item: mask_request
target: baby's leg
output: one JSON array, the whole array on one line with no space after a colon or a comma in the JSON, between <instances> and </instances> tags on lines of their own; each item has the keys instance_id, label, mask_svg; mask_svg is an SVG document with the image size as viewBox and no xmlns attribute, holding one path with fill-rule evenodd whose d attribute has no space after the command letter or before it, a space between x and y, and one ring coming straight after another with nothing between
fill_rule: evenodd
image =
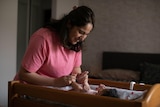
<instances>
[{"instance_id":1,"label":"baby's leg","mask_svg":"<svg viewBox=\"0 0 160 107\"><path fill-rule=\"evenodd\" d=\"M91 89L89 84L88 81L88 75L86 75L85 78L83 85L83 88L85 92L89 91Z\"/></svg>"},{"instance_id":2,"label":"baby's leg","mask_svg":"<svg viewBox=\"0 0 160 107\"><path fill-rule=\"evenodd\" d=\"M75 82L72 82L71 85L72 86L74 91L78 91L79 92L83 91L83 89L81 85Z\"/></svg>"}]
</instances>

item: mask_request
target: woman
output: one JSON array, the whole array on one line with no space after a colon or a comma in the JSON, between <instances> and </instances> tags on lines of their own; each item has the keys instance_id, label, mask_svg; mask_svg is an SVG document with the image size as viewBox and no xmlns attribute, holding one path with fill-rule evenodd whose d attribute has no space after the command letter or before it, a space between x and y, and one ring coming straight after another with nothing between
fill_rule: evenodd
<instances>
[{"instance_id":1,"label":"woman","mask_svg":"<svg viewBox=\"0 0 160 107\"><path fill-rule=\"evenodd\" d=\"M21 67L18 73L15 78L15 80L19 80L28 83L40 85L54 86L59 87L69 85L73 85L76 90L81 91L89 89L89 86L87 81L88 79L88 71L82 72L80 67L82 63L82 52L83 42L87 37L89 33L93 30L94 26L94 14L92 10L88 7L86 6L80 6L71 11L71 12L58 21L54 21L51 23L38 30L31 36L29 44L22 61ZM82 85L77 85L79 84L84 84Z\"/></svg>"}]
</instances>

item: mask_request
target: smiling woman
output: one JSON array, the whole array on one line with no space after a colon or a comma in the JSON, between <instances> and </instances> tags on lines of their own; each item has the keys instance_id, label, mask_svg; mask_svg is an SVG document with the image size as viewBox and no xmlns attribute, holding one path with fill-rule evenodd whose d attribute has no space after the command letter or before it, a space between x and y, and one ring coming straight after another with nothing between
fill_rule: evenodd
<instances>
[{"instance_id":1,"label":"smiling woman","mask_svg":"<svg viewBox=\"0 0 160 107\"><path fill-rule=\"evenodd\" d=\"M71 43L75 45L76 44L79 42L81 42L85 40L92 29L93 27L93 25L89 23L87 24L86 25L82 27L77 27L69 28L70 30L70 34L69 32L70 41L69 39L70 43Z\"/></svg>"},{"instance_id":2,"label":"smiling woman","mask_svg":"<svg viewBox=\"0 0 160 107\"><path fill-rule=\"evenodd\" d=\"M83 42L86 38L89 33L93 30L94 26L94 14L90 7L85 6L81 6L76 8L63 17L59 20L53 21L43 27L39 29L31 36L29 44L25 54L22 60L21 67L19 71L15 77L15 80L19 80L23 82L40 85L51 86L56 86L60 87L68 85L77 85L77 86L76 90L80 90L89 89L89 85L85 82L88 77L88 72L82 72L81 70L82 58L82 52ZM79 85L82 84L83 88Z\"/></svg>"}]
</instances>

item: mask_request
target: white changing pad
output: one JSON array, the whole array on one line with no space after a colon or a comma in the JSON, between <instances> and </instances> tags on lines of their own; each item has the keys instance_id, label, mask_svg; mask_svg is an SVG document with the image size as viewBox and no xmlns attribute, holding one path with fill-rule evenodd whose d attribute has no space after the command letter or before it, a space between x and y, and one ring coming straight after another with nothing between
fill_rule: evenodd
<instances>
[{"instance_id":1,"label":"white changing pad","mask_svg":"<svg viewBox=\"0 0 160 107\"><path fill-rule=\"evenodd\" d=\"M119 97L121 99L129 100L142 99L144 94L146 91L147 90L143 91L138 91L125 89L113 87L106 86L107 89L116 89ZM99 91L95 90L97 89L99 85L90 85L91 88L92 89L85 93L88 94L95 94ZM48 87L51 88L62 90L67 91L74 89L70 86L67 86L63 87Z\"/></svg>"}]
</instances>

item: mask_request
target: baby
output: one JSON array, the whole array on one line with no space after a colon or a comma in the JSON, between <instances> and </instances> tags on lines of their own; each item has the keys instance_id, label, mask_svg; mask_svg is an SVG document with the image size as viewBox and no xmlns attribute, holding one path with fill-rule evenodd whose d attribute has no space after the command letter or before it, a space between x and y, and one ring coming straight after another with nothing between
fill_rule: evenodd
<instances>
[{"instance_id":1,"label":"baby","mask_svg":"<svg viewBox=\"0 0 160 107\"><path fill-rule=\"evenodd\" d=\"M110 87L103 85L105 84L101 84L95 89L91 89L91 88L88 82L88 71L86 71L78 75L76 75L76 80L72 80L71 87L72 85L72 90L85 93L97 95L102 96L106 96L118 98L123 99L130 100L141 99L146 91L147 90L143 91L139 91L124 89L114 87ZM78 83L76 82L77 80L78 82Z\"/></svg>"},{"instance_id":2,"label":"baby","mask_svg":"<svg viewBox=\"0 0 160 107\"><path fill-rule=\"evenodd\" d=\"M87 93L88 91L88 94L91 89L90 86L88 82L88 71L86 71L78 75L72 74L72 75L76 77L76 80L72 80L71 87L72 85L73 90L79 92L83 92ZM115 89L106 89L106 86L104 84L100 84L96 90L95 93L91 93L96 95L107 96L114 97L118 98L117 90ZM82 78L83 76L83 80L81 80ZM78 81L79 83L75 82ZM82 84L79 84L80 82Z\"/></svg>"},{"instance_id":3,"label":"baby","mask_svg":"<svg viewBox=\"0 0 160 107\"><path fill-rule=\"evenodd\" d=\"M82 85L81 90L78 92L81 92L89 94L97 95L101 96L105 96L117 98L127 100L135 100L142 99L144 95L147 91L148 90L141 91L131 90L119 88L114 87L110 87L106 86L103 84L98 85L97 88L91 89L89 83L88 85L88 80L85 84L87 85Z\"/></svg>"}]
</instances>

